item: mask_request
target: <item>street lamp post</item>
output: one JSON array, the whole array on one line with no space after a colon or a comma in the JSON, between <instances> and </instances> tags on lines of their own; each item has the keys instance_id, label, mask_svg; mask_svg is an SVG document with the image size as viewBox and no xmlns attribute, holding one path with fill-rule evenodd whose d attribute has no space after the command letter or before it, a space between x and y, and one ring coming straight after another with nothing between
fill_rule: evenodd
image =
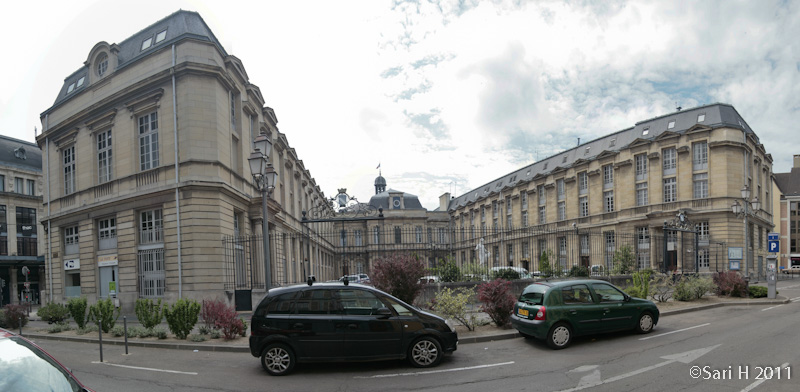
<instances>
[{"instance_id":1,"label":"street lamp post","mask_svg":"<svg viewBox=\"0 0 800 392\"><path fill-rule=\"evenodd\" d=\"M255 149L248 159L255 184L262 196L262 211L263 215L262 224L262 231L265 273L265 289L268 293L271 283L271 264L269 248L268 221L268 198L275 186L278 175L269 161L272 145L271 141L263 133L254 139Z\"/></svg>"},{"instance_id":2,"label":"street lamp post","mask_svg":"<svg viewBox=\"0 0 800 392\"><path fill-rule=\"evenodd\" d=\"M744 242L745 248L746 268L745 277L749 280L750 271L753 262L752 258L753 256L749 249L748 219L751 214L754 218L757 211L760 210L760 202L757 196L751 200L751 191L746 184L741 190L742 202L741 204L737 199L731 207L734 214L738 216L743 216L744 224L745 241Z\"/></svg>"}]
</instances>

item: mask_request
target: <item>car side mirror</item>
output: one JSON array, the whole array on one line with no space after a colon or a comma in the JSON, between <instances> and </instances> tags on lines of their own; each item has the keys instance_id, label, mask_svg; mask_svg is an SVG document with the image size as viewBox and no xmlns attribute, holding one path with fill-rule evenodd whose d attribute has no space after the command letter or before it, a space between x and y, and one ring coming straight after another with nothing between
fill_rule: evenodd
<instances>
[{"instance_id":1,"label":"car side mirror","mask_svg":"<svg viewBox=\"0 0 800 392\"><path fill-rule=\"evenodd\" d=\"M376 315L383 317L381 318L387 318L392 316L393 314L390 309L386 308L387 307L383 307L378 309L377 308Z\"/></svg>"},{"instance_id":2,"label":"car side mirror","mask_svg":"<svg viewBox=\"0 0 800 392\"><path fill-rule=\"evenodd\" d=\"M631 300L631 296L626 294L624 296L624 302L629 302Z\"/></svg>"}]
</instances>

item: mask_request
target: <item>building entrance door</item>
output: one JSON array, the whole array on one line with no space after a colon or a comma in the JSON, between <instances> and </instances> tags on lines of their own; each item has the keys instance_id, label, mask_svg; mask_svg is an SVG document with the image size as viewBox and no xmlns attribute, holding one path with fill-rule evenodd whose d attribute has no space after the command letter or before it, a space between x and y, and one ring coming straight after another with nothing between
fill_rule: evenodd
<instances>
[{"instance_id":1,"label":"building entrance door","mask_svg":"<svg viewBox=\"0 0 800 392\"><path fill-rule=\"evenodd\" d=\"M116 298L118 291L118 287L117 283L118 279L118 266L114 265L115 266L100 267L100 297L104 299L109 297Z\"/></svg>"}]
</instances>

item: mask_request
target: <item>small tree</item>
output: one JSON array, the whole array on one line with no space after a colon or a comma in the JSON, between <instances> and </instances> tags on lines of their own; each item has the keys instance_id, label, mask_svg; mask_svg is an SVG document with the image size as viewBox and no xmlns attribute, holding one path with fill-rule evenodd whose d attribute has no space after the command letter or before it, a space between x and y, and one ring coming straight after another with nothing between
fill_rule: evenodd
<instances>
[{"instance_id":1,"label":"small tree","mask_svg":"<svg viewBox=\"0 0 800 392\"><path fill-rule=\"evenodd\" d=\"M104 333L108 333L113 328L121 313L120 309L115 307L111 298L106 298L108 299L98 301L98 302L89 308L88 319L93 322L97 323L99 328L101 328Z\"/></svg>"},{"instance_id":2,"label":"small tree","mask_svg":"<svg viewBox=\"0 0 800 392\"><path fill-rule=\"evenodd\" d=\"M511 281L500 279L499 278L491 282L484 283L478 286L478 299L483 303L481 310L489 315L498 327L503 327L509 324L514 305L516 300L511 293Z\"/></svg>"},{"instance_id":3,"label":"small tree","mask_svg":"<svg viewBox=\"0 0 800 392\"><path fill-rule=\"evenodd\" d=\"M87 319L87 300L84 296L79 298L70 298L67 304L70 314L76 323L78 327L82 329L85 328Z\"/></svg>"},{"instance_id":4,"label":"small tree","mask_svg":"<svg viewBox=\"0 0 800 392\"><path fill-rule=\"evenodd\" d=\"M468 330L473 331L477 323L477 317L473 314L467 315L467 307L474 293L466 288L460 288L453 290L446 287L436 294L435 301L434 310L439 313L445 316L456 320L466 327Z\"/></svg>"},{"instance_id":5,"label":"small tree","mask_svg":"<svg viewBox=\"0 0 800 392\"><path fill-rule=\"evenodd\" d=\"M422 261L418 257L407 254L392 254L377 260L373 268L372 281L376 287L391 294L405 302L411 304L416 298L422 289L422 285L419 281L424 274L425 268Z\"/></svg>"},{"instance_id":6,"label":"small tree","mask_svg":"<svg viewBox=\"0 0 800 392\"><path fill-rule=\"evenodd\" d=\"M198 316L200 312L201 305L195 301L182 298L172 305L164 307L164 315L167 321L170 331L180 339L185 339L194 327L198 320Z\"/></svg>"},{"instance_id":7,"label":"small tree","mask_svg":"<svg viewBox=\"0 0 800 392\"><path fill-rule=\"evenodd\" d=\"M449 257L445 260L439 260L440 265L437 272L442 282L457 282L462 280L462 275L459 267L454 259Z\"/></svg>"},{"instance_id":8,"label":"small tree","mask_svg":"<svg viewBox=\"0 0 800 392\"><path fill-rule=\"evenodd\" d=\"M626 245L615 252L613 259L614 265L612 271L613 274L618 275L630 274L633 271L635 263L635 256L630 246Z\"/></svg>"},{"instance_id":9,"label":"small tree","mask_svg":"<svg viewBox=\"0 0 800 392\"><path fill-rule=\"evenodd\" d=\"M160 324L163 317L162 304L162 300L160 299L156 302L150 299L137 299L135 303L135 312L139 321L145 328L150 329Z\"/></svg>"},{"instance_id":10,"label":"small tree","mask_svg":"<svg viewBox=\"0 0 800 392\"><path fill-rule=\"evenodd\" d=\"M550 260L552 257L552 253L548 250L544 250L539 257L539 271L542 276L548 276L553 275L554 269L551 267Z\"/></svg>"}]
</instances>

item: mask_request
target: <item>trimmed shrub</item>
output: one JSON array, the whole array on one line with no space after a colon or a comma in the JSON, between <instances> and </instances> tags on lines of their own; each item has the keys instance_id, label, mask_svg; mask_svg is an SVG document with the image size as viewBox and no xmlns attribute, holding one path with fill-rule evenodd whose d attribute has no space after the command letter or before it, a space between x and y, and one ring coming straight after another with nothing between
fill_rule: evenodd
<instances>
[{"instance_id":1,"label":"trimmed shrub","mask_svg":"<svg viewBox=\"0 0 800 392\"><path fill-rule=\"evenodd\" d=\"M570 270L568 274L569 277L588 277L589 275L589 270L586 266L574 265Z\"/></svg>"},{"instance_id":2,"label":"trimmed shrub","mask_svg":"<svg viewBox=\"0 0 800 392\"><path fill-rule=\"evenodd\" d=\"M7 304L4 308L3 316L4 320L3 324L8 328L13 330L18 329L27 325L29 320L26 311L27 307L24 305Z\"/></svg>"},{"instance_id":3,"label":"trimmed shrub","mask_svg":"<svg viewBox=\"0 0 800 392\"><path fill-rule=\"evenodd\" d=\"M99 325L104 333L108 333L113 328L121 313L119 308L115 308L113 301L109 297L105 300L101 300L89 307L88 320Z\"/></svg>"},{"instance_id":4,"label":"trimmed shrub","mask_svg":"<svg viewBox=\"0 0 800 392\"><path fill-rule=\"evenodd\" d=\"M489 315L498 327L504 327L509 324L514 305L516 301L514 297L511 293L511 282L507 280L499 279L485 283L478 286L478 299L483 303L481 310Z\"/></svg>"},{"instance_id":5,"label":"trimmed shrub","mask_svg":"<svg viewBox=\"0 0 800 392\"><path fill-rule=\"evenodd\" d=\"M696 276L692 279L691 286L695 299L699 299L709 292L715 292L716 286L711 278L707 277Z\"/></svg>"},{"instance_id":6,"label":"trimmed shrub","mask_svg":"<svg viewBox=\"0 0 800 392\"><path fill-rule=\"evenodd\" d=\"M723 272L716 273L713 277L713 281L716 285L716 294L721 295L739 297L745 297L748 295L747 288L747 283L736 271L729 271Z\"/></svg>"},{"instance_id":7,"label":"trimmed shrub","mask_svg":"<svg viewBox=\"0 0 800 392\"><path fill-rule=\"evenodd\" d=\"M163 327L157 326L158 327L154 327L152 331L152 335L158 337L158 339L166 339L168 334L167 329Z\"/></svg>"},{"instance_id":8,"label":"trimmed shrub","mask_svg":"<svg viewBox=\"0 0 800 392\"><path fill-rule=\"evenodd\" d=\"M150 329L160 324L163 317L162 300L160 299L156 302L150 299L137 299L135 303L135 312L139 321L145 328Z\"/></svg>"},{"instance_id":9,"label":"trimmed shrub","mask_svg":"<svg viewBox=\"0 0 800 392\"><path fill-rule=\"evenodd\" d=\"M646 299L650 292L650 272L646 270L639 272L635 272L632 274L633 284L632 286L627 287L624 291L633 297L641 298Z\"/></svg>"},{"instance_id":10,"label":"trimmed shrub","mask_svg":"<svg viewBox=\"0 0 800 392\"><path fill-rule=\"evenodd\" d=\"M492 273L494 279L499 279L508 281L512 280L516 280L520 279L520 274L516 270L509 268L504 268L496 271Z\"/></svg>"},{"instance_id":11,"label":"trimmed shrub","mask_svg":"<svg viewBox=\"0 0 800 392\"><path fill-rule=\"evenodd\" d=\"M121 337L125 335L124 327L120 325L117 325L113 327L110 332L112 336L117 337Z\"/></svg>"},{"instance_id":12,"label":"trimmed shrub","mask_svg":"<svg viewBox=\"0 0 800 392\"><path fill-rule=\"evenodd\" d=\"M202 335L197 334L193 334L188 336L188 340L192 341L193 342L202 342L206 341L206 337Z\"/></svg>"},{"instance_id":13,"label":"trimmed shrub","mask_svg":"<svg viewBox=\"0 0 800 392\"><path fill-rule=\"evenodd\" d=\"M76 323L79 329L85 328L87 319L87 299L83 297L78 298L70 298L67 303L67 307L71 316Z\"/></svg>"},{"instance_id":14,"label":"trimmed shrub","mask_svg":"<svg viewBox=\"0 0 800 392\"><path fill-rule=\"evenodd\" d=\"M186 339L188 335L197 323L199 314L202 306L194 300L180 299L171 306L164 306L164 315L167 321L170 331L179 339Z\"/></svg>"},{"instance_id":15,"label":"trimmed shrub","mask_svg":"<svg viewBox=\"0 0 800 392\"><path fill-rule=\"evenodd\" d=\"M463 279L462 273L456 261L452 258L448 258L438 269L438 274L442 282L457 282Z\"/></svg>"},{"instance_id":16,"label":"trimmed shrub","mask_svg":"<svg viewBox=\"0 0 800 392\"><path fill-rule=\"evenodd\" d=\"M58 303L50 303L40 308L37 312L38 317L45 321L49 324L58 323L62 323L69 318L70 314L69 310L66 305Z\"/></svg>"},{"instance_id":17,"label":"trimmed shrub","mask_svg":"<svg viewBox=\"0 0 800 392\"><path fill-rule=\"evenodd\" d=\"M768 288L763 286L749 286L748 290L749 292L749 297L752 298L763 298L768 296Z\"/></svg>"},{"instance_id":18,"label":"trimmed shrub","mask_svg":"<svg viewBox=\"0 0 800 392\"><path fill-rule=\"evenodd\" d=\"M437 293L435 298L435 302L433 309L447 317L457 320L469 330L472 331L476 328L477 319L474 314L467 315L467 307L474 293L470 290L463 288L452 290L446 287Z\"/></svg>"},{"instance_id":19,"label":"trimmed shrub","mask_svg":"<svg viewBox=\"0 0 800 392\"><path fill-rule=\"evenodd\" d=\"M72 329L68 323L56 323L48 328L47 331L49 333L57 333L65 331L68 331Z\"/></svg>"},{"instance_id":20,"label":"trimmed shrub","mask_svg":"<svg viewBox=\"0 0 800 392\"><path fill-rule=\"evenodd\" d=\"M406 254L393 254L380 258L376 261L373 270L372 282L376 288L387 292L407 303L412 304L422 289L423 285L418 281L425 274L425 268L422 261L419 257Z\"/></svg>"},{"instance_id":21,"label":"trimmed shrub","mask_svg":"<svg viewBox=\"0 0 800 392\"><path fill-rule=\"evenodd\" d=\"M694 297L694 293L691 287L689 282L690 278L686 277L681 277L676 284L673 294L673 299L680 301L691 301Z\"/></svg>"}]
</instances>

